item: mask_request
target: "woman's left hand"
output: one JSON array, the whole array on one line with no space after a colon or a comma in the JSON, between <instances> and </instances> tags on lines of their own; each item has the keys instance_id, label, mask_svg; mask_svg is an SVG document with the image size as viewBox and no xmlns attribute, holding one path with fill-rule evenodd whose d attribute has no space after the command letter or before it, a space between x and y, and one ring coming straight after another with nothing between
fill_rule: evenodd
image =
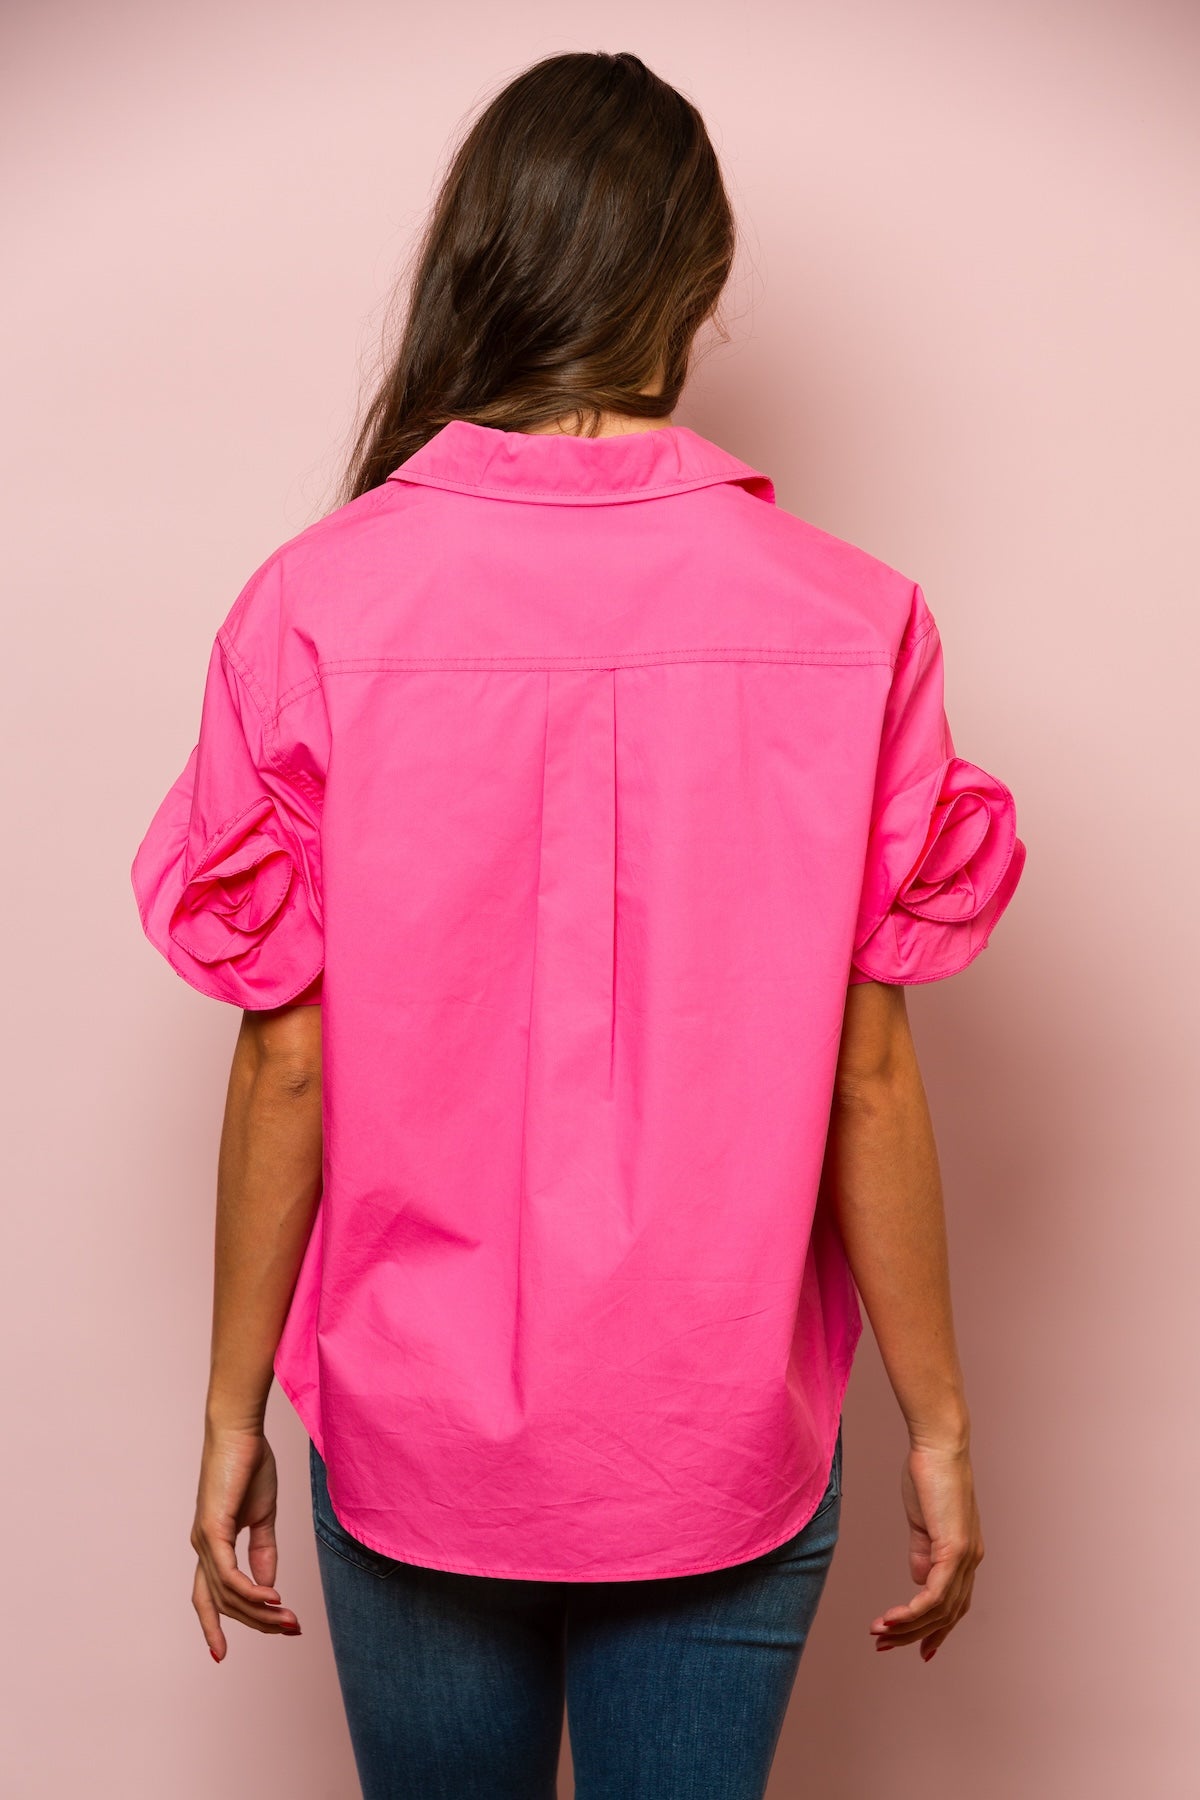
<instances>
[{"instance_id":1,"label":"woman's left hand","mask_svg":"<svg viewBox=\"0 0 1200 1800\"><path fill-rule=\"evenodd\" d=\"M879 1651L919 1642L922 1660L928 1662L970 1608L976 1571L985 1553L969 1449L956 1430L945 1443L913 1441L903 1467L900 1486L910 1532L909 1564L912 1577L924 1585L908 1604L889 1608L869 1626Z\"/></svg>"},{"instance_id":2,"label":"woman's left hand","mask_svg":"<svg viewBox=\"0 0 1200 1800\"><path fill-rule=\"evenodd\" d=\"M207 1427L206 1431L191 1540L198 1557L192 1600L212 1656L218 1662L224 1659L228 1643L219 1620L223 1614L255 1629L272 1634L298 1635L301 1629L294 1613L283 1607L274 1583L277 1565L275 1523L277 1500L277 1473L274 1455L262 1431L241 1427ZM235 1542L242 1528L249 1528L248 1575L238 1568Z\"/></svg>"}]
</instances>

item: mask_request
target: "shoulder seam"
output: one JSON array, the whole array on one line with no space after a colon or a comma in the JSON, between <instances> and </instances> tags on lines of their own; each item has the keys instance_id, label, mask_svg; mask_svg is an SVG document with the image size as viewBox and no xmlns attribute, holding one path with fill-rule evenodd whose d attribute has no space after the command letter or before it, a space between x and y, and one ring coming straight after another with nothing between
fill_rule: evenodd
<instances>
[{"instance_id":1,"label":"shoulder seam","mask_svg":"<svg viewBox=\"0 0 1200 1800\"><path fill-rule=\"evenodd\" d=\"M616 670L675 663L763 663L820 666L894 666L896 658L886 650L829 650L760 646L698 646L689 648L667 648L636 652L577 654L530 653L403 655L322 659L318 664L318 678L307 677L281 697L281 708L316 684L321 675L372 671L503 669L535 671L588 669Z\"/></svg>"},{"instance_id":2,"label":"shoulder seam","mask_svg":"<svg viewBox=\"0 0 1200 1800\"><path fill-rule=\"evenodd\" d=\"M311 797L319 801L321 797L319 788L303 770L295 766L281 750L279 744L279 718L283 702L272 712L261 684L253 670L233 643L223 624L217 631L217 640L224 656L239 683L250 697L262 721L264 750L269 763L282 776L296 784ZM302 685L305 689L319 685L319 678L311 678ZM293 689L290 697L299 697Z\"/></svg>"},{"instance_id":3,"label":"shoulder seam","mask_svg":"<svg viewBox=\"0 0 1200 1800\"><path fill-rule=\"evenodd\" d=\"M238 680L246 689L262 718L265 727L272 730L275 722L265 692L252 669L235 645L226 625L219 626L216 636L224 657L233 669Z\"/></svg>"}]
</instances>

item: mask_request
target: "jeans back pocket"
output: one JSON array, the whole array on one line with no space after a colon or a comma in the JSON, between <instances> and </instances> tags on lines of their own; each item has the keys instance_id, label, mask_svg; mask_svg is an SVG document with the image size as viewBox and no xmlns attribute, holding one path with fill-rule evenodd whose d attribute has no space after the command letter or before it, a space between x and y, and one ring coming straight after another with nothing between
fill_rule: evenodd
<instances>
[{"instance_id":1,"label":"jeans back pocket","mask_svg":"<svg viewBox=\"0 0 1200 1800\"><path fill-rule=\"evenodd\" d=\"M310 1438L310 1481L314 1532L322 1544L348 1562L380 1578L387 1577L399 1566L395 1560L361 1542L351 1534L336 1516L329 1497L325 1465L314 1443Z\"/></svg>"}]
</instances>

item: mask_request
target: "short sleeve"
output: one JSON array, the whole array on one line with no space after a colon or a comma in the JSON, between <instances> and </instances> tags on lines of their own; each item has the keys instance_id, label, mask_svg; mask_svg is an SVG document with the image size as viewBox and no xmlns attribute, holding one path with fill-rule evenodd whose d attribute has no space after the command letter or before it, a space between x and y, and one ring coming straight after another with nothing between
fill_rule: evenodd
<instances>
[{"instance_id":1,"label":"short sleeve","mask_svg":"<svg viewBox=\"0 0 1200 1800\"><path fill-rule=\"evenodd\" d=\"M320 796L313 782L290 774L275 745L270 723L218 633L209 661L197 741L184 768L159 805L133 860L131 876L143 930L174 970L200 992L247 1009L265 1010L288 1003L319 1003L324 965L320 868Z\"/></svg>"},{"instance_id":2,"label":"short sleeve","mask_svg":"<svg viewBox=\"0 0 1200 1800\"><path fill-rule=\"evenodd\" d=\"M1025 861L1025 846L1017 836L1015 802L1004 782L956 754L944 709L942 648L937 627L918 586L884 716L850 982L873 980L894 984L916 984L949 977L978 957L1015 892Z\"/></svg>"}]
</instances>

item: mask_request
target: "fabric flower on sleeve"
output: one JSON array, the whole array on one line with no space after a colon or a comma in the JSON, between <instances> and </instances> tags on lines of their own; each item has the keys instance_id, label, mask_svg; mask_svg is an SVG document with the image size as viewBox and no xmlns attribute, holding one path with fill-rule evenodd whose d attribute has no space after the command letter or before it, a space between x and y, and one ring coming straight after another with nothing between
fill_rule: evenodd
<instances>
[{"instance_id":1,"label":"fabric flower on sleeve","mask_svg":"<svg viewBox=\"0 0 1200 1800\"><path fill-rule=\"evenodd\" d=\"M1014 894L1025 862L1025 846L1017 836L1014 797L1003 783L968 761L952 755L927 783L900 796L881 826L873 887L866 892L853 962L860 977L905 984L938 980L966 967L985 947L992 929Z\"/></svg>"},{"instance_id":2,"label":"fabric flower on sleeve","mask_svg":"<svg viewBox=\"0 0 1200 1800\"><path fill-rule=\"evenodd\" d=\"M1017 836L1014 796L1003 782L956 754L944 708L943 652L936 624L917 585L905 638L899 653L883 721L868 843L849 979L913 985L955 974L979 956L1017 887L1025 861L1025 846Z\"/></svg>"},{"instance_id":3,"label":"fabric flower on sleeve","mask_svg":"<svg viewBox=\"0 0 1200 1800\"><path fill-rule=\"evenodd\" d=\"M213 648L203 702L199 738L184 769L159 806L134 859L131 875L145 934L176 971L200 992L249 1009L268 1009L293 1001L319 1001L323 954L318 795L286 773L268 746L268 725L218 641Z\"/></svg>"}]
</instances>

